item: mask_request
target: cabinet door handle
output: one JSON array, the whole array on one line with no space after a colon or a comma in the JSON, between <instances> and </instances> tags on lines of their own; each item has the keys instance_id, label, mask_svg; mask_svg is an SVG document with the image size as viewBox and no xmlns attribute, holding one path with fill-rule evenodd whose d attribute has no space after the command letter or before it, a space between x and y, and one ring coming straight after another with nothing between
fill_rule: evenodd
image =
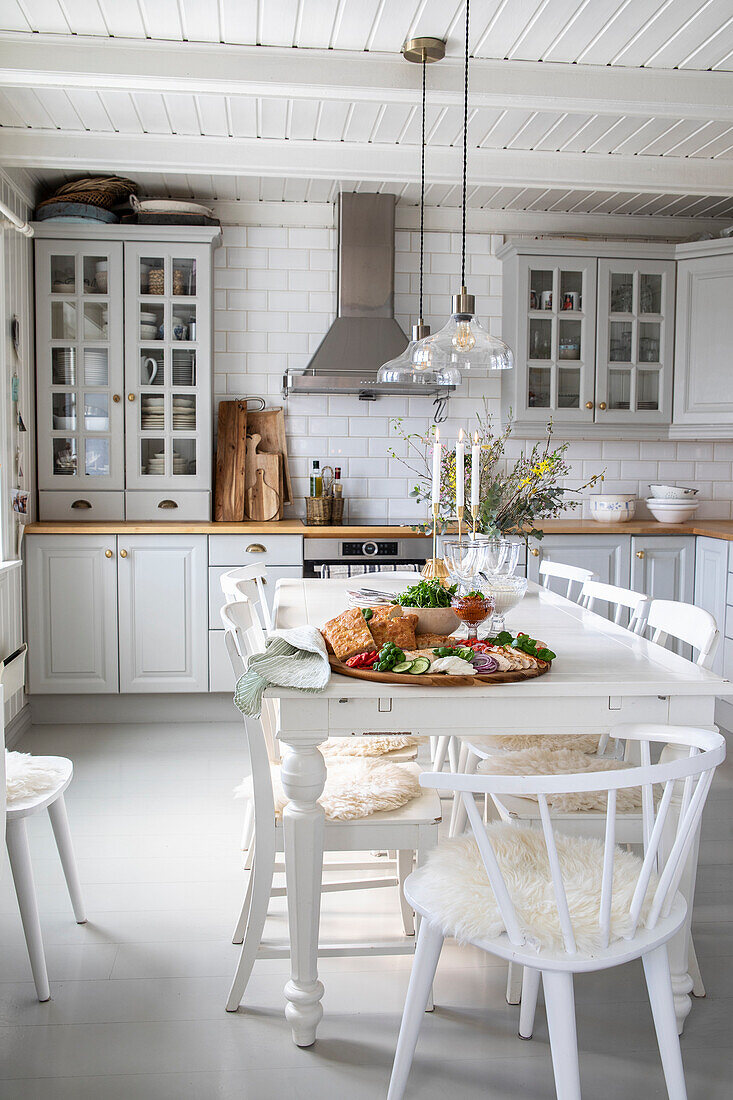
<instances>
[{"instance_id":1,"label":"cabinet door handle","mask_svg":"<svg viewBox=\"0 0 733 1100\"><path fill-rule=\"evenodd\" d=\"M645 551L643 550L638 550L636 553L636 557L639 559L644 559L645 557Z\"/></svg>"},{"instance_id":2,"label":"cabinet door handle","mask_svg":"<svg viewBox=\"0 0 733 1100\"><path fill-rule=\"evenodd\" d=\"M79 499L72 502L71 507L72 509L83 510L87 510L92 508L91 503L87 500L83 499Z\"/></svg>"},{"instance_id":3,"label":"cabinet door handle","mask_svg":"<svg viewBox=\"0 0 733 1100\"><path fill-rule=\"evenodd\" d=\"M127 558L128 554L128 550L123 549L121 550L120 551L120 557L123 558Z\"/></svg>"},{"instance_id":4,"label":"cabinet door handle","mask_svg":"<svg viewBox=\"0 0 733 1100\"><path fill-rule=\"evenodd\" d=\"M593 402L589 401L585 404L585 408L589 410L593 408Z\"/></svg>"},{"instance_id":5,"label":"cabinet door handle","mask_svg":"<svg viewBox=\"0 0 733 1100\"><path fill-rule=\"evenodd\" d=\"M606 410L607 406L606 402L600 402L598 406L599 410Z\"/></svg>"},{"instance_id":6,"label":"cabinet door handle","mask_svg":"<svg viewBox=\"0 0 733 1100\"><path fill-rule=\"evenodd\" d=\"M245 548L245 552L250 553L266 553L266 548L264 545L257 543L252 543Z\"/></svg>"},{"instance_id":7,"label":"cabinet door handle","mask_svg":"<svg viewBox=\"0 0 733 1100\"><path fill-rule=\"evenodd\" d=\"M128 393L127 398L129 402L134 402L135 400L135 394L133 393Z\"/></svg>"},{"instance_id":8,"label":"cabinet door handle","mask_svg":"<svg viewBox=\"0 0 733 1100\"><path fill-rule=\"evenodd\" d=\"M533 556L538 557L540 553L539 549L537 548L532 548L531 547L530 552Z\"/></svg>"},{"instance_id":9,"label":"cabinet door handle","mask_svg":"<svg viewBox=\"0 0 733 1100\"><path fill-rule=\"evenodd\" d=\"M113 394L112 399L114 403L119 403L121 399L119 394Z\"/></svg>"},{"instance_id":10,"label":"cabinet door handle","mask_svg":"<svg viewBox=\"0 0 733 1100\"><path fill-rule=\"evenodd\" d=\"M158 505L158 509L174 509L178 508L178 504L173 500L169 499L165 499L160 501Z\"/></svg>"},{"instance_id":11,"label":"cabinet door handle","mask_svg":"<svg viewBox=\"0 0 733 1100\"><path fill-rule=\"evenodd\" d=\"M105 553L105 557L109 559L113 557L113 551L110 549L106 549L104 553Z\"/></svg>"}]
</instances>

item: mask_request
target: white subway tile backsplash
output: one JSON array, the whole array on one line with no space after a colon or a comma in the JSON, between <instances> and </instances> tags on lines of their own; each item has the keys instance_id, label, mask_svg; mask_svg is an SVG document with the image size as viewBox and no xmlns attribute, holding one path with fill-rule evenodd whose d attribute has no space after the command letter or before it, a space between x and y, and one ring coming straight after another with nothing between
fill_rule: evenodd
<instances>
[{"instance_id":1,"label":"white subway tile backsplash","mask_svg":"<svg viewBox=\"0 0 733 1100\"><path fill-rule=\"evenodd\" d=\"M223 226L223 247L215 254L215 389L218 395L259 394L280 405L283 369L304 369L328 329L336 310L336 232L331 229ZM303 513L309 465L314 457L342 467L348 517L374 521L425 520L426 508L408 495L416 478L398 461L387 456L389 448L404 456L408 447L396 434L391 420L401 416L403 431L422 433L433 422L432 398L382 397L374 403L360 402L354 394L289 398L284 407L297 501L288 514ZM606 466L606 480L592 492L631 492L643 499L649 494L648 483L659 479L699 487L699 518L729 518L733 509L733 442L606 440L572 440L566 455L572 471L566 485L573 488ZM434 333L446 323L460 271L460 235L430 229L425 235L424 317ZM504 239L496 235L467 235L467 271L478 314L491 333L501 336L501 264L494 254ZM396 237L395 316L407 335L418 314L418 232L399 228ZM499 427L500 379L468 379L449 402L449 417L440 429L444 439L453 442L460 427L469 428L485 397ZM506 449L510 461L533 446L533 441L514 437ZM645 504L640 503L638 515L647 516ZM555 443L562 443L562 434L556 430ZM587 497L581 513L588 514Z\"/></svg>"},{"instance_id":2,"label":"white subway tile backsplash","mask_svg":"<svg viewBox=\"0 0 733 1100\"><path fill-rule=\"evenodd\" d=\"M271 248L276 247L285 247L288 243L288 229L277 227L249 227L247 231L247 241L248 245L255 247Z\"/></svg>"}]
</instances>

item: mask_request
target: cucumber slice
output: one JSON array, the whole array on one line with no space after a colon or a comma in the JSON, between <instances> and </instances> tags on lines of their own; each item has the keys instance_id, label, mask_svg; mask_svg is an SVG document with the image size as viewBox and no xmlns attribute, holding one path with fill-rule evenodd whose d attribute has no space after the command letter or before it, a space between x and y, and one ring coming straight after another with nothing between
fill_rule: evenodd
<instances>
[{"instance_id":1,"label":"cucumber slice","mask_svg":"<svg viewBox=\"0 0 733 1100\"><path fill-rule=\"evenodd\" d=\"M415 662L411 660L405 660L394 665L391 671L398 673L407 673L413 671L413 666Z\"/></svg>"},{"instance_id":2,"label":"cucumber slice","mask_svg":"<svg viewBox=\"0 0 733 1100\"><path fill-rule=\"evenodd\" d=\"M411 667L409 668L409 672L414 675L418 675L427 672L430 667L431 661L425 656L415 658L411 663Z\"/></svg>"}]
</instances>

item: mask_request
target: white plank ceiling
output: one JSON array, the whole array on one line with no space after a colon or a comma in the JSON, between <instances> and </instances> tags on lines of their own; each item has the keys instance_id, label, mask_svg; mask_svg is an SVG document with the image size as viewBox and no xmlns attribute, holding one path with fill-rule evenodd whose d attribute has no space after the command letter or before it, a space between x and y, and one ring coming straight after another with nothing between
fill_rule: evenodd
<instances>
[{"instance_id":1,"label":"white plank ceiling","mask_svg":"<svg viewBox=\"0 0 733 1100\"><path fill-rule=\"evenodd\" d=\"M465 4L451 0L134 0L1 0L0 24L6 30L148 39L395 53L406 38L427 34L447 40L449 56L461 54ZM589 64L730 71L733 66L733 12L726 0L473 0L470 50L475 57Z\"/></svg>"},{"instance_id":2,"label":"white plank ceiling","mask_svg":"<svg viewBox=\"0 0 733 1100\"><path fill-rule=\"evenodd\" d=\"M464 4L451 0L59 0L0 0L0 165L29 172L26 179L39 186L89 170L129 171L149 193L231 202L330 202L341 188L393 190L407 204L418 198L419 70L398 59L403 39L424 33L446 39L448 60L429 70L427 201L432 206L457 207L462 139L461 64ZM617 216L731 220L733 202L733 7L725 0L473 0L469 204L474 209Z\"/></svg>"}]
</instances>

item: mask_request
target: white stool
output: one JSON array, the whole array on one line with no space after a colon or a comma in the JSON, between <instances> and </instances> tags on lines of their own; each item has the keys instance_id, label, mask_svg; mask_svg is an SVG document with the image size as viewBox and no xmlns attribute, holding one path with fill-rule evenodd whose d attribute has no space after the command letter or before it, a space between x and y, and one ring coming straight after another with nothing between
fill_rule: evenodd
<instances>
[{"instance_id":1,"label":"white stool","mask_svg":"<svg viewBox=\"0 0 733 1100\"><path fill-rule=\"evenodd\" d=\"M57 757L33 757L34 764L43 763L59 771L59 776L45 791L9 801L6 812L6 843L34 980L39 1001L50 999L50 992L25 819L44 809L48 811L77 923L85 923L86 919L63 793L73 777L73 766L70 760Z\"/></svg>"}]
</instances>

